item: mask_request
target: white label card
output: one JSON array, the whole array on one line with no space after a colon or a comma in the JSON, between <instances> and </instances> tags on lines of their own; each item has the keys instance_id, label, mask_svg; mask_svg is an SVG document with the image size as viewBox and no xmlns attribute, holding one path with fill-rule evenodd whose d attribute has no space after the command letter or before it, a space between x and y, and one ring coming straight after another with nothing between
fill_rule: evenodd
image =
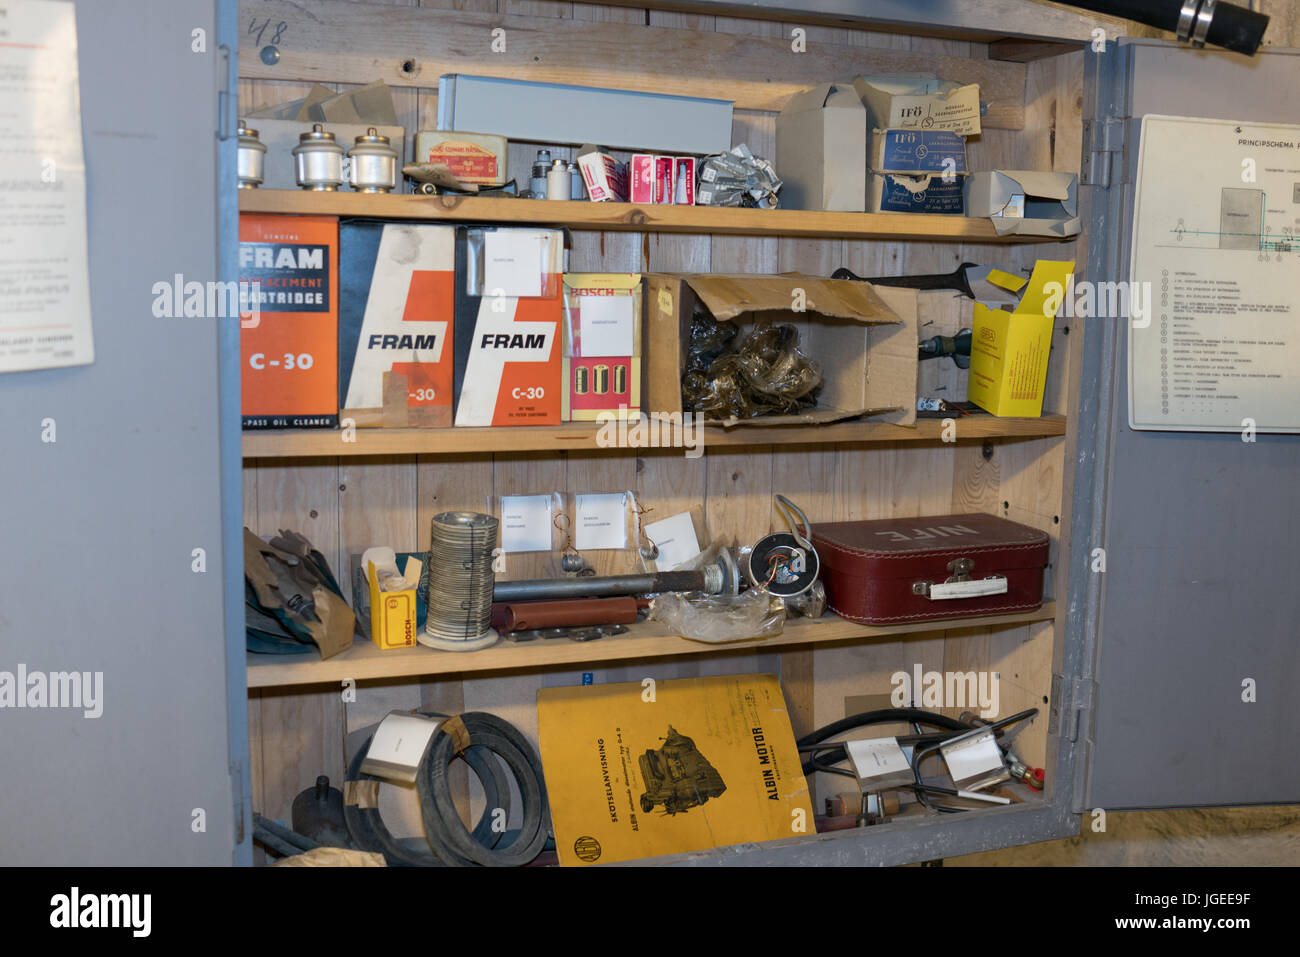
<instances>
[{"instance_id":1,"label":"white label card","mask_svg":"<svg viewBox=\"0 0 1300 957\"><path fill-rule=\"evenodd\" d=\"M634 353L634 326L632 297L627 295L606 296L579 296L579 336L581 355L585 357L596 357L609 356L616 357L629 356Z\"/></svg>"},{"instance_id":2,"label":"white label card","mask_svg":"<svg viewBox=\"0 0 1300 957\"><path fill-rule=\"evenodd\" d=\"M501 547L505 553L522 552L550 551L552 547L552 517L553 499L548 495L503 497L501 501Z\"/></svg>"},{"instance_id":3,"label":"white label card","mask_svg":"<svg viewBox=\"0 0 1300 957\"><path fill-rule=\"evenodd\" d=\"M872 778L911 770L911 764L896 739L891 737L850 741L846 745L848 755L857 775L860 780L868 781Z\"/></svg>"},{"instance_id":4,"label":"white label card","mask_svg":"<svg viewBox=\"0 0 1300 957\"><path fill-rule=\"evenodd\" d=\"M575 547L578 551L623 549L627 547L627 496L623 493L605 494L583 494L575 496Z\"/></svg>"},{"instance_id":5,"label":"white label card","mask_svg":"<svg viewBox=\"0 0 1300 957\"><path fill-rule=\"evenodd\" d=\"M693 521L689 512L684 512L655 522L647 523L644 527L645 534L658 549L657 568L661 570L671 570L697 556L700 552Z\"/></svg>"},{"instance_id":6,"label":"white label card","mask_svg":"<svg viewBox=\"0 0 1300 957\"><path fill-rule=\"evenodd\" d=\"M542 294L543 253L546 237L545 233L523 230L495 230L484 233L484 283L482 293L484 297L536 297Z\"/></svg>"},{"instance_id":7,"label":"white label card","mask_svg":"<svg viewBox=\"0 0 1300 957\"><path fill-rule=\"evenodd\" d=\"M441 720L413 714L394 712L385 717L380 723L373 737L362 768L365 773L397 780L413 780L429 741ZM409 769L409 776L396 769Z\"/></svg>"}]
</instances>

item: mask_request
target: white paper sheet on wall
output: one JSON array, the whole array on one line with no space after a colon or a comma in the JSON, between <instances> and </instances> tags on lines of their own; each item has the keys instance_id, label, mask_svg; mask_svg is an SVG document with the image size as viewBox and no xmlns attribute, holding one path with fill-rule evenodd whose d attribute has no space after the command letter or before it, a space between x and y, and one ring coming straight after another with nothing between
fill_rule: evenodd
<instances>
[{"instance_id":1,"label":"white paper sheet on wall","mask_svg":"<svg viewBox=\"0 0 1300 957\"><path fill-rule=\"evenodd\" d=\"M1298 432L1300 424L1300 127L1149 115L1143 118L1136 193L1129 298L1140 296L1146 312L1129 320L1129 423L1136 430Z\"/></svg>"},{"instance_id":2,"label":"white paper sheet on wall","mask_svg":"<svg viewBox=\"0 0 1300 957\"><path fill-rule=\"evenodd\" d=\"M632 297L624 295L616 296L581 296L579 304L579 330L581 353L584 357L629 356L634 353L634 318Z\"/></svg>"},{"instance_id":3,"label":"white paper sheet on wall","mask_svg":"<svg viewBox=\"0 0 1300 957\"><path fill-rule=\"evenodd\" d=\"M550 495L531 496L506 496L501 499L501 547L504 553L550 551L552 546L552 516L553 501Z\"/></svg>"},{"instance_id":4,"label":"white paper sheet on wall","mask_svg":"<svg viewBox=\"0 0 1300 957\"><path fill-rule=\"evenodd\" d=\"M0 373L88 364L94 360L89 294L84 159L82 146L75 11L71 3L36 0L7 0L0 26L0 211Z\"/></svg>"},{"instance_id":5,"label":"white paper sheet on wall","mask_svg":"<svg viewBox=\"0 0 1300 957\"><path fill-rule=\"evenodd\" d=\"M577 551L623 549L627 547L627 495L620 493L606 494L581 494L575 496L575 523L574 544Z\"/></svg>"},{"instance_id":6,"label":"white paper sheet on wall","mask_svg":"<svg viewBox=\"0 0 1300 957\"><path fill-rule=\"evenodd\" d=\"M647 523L644 527L645 535L659 549L655 566L661 570L670 570L695 557L700 551L692 518L688 511L655 522Z\"/></svg>"}]
</instances>

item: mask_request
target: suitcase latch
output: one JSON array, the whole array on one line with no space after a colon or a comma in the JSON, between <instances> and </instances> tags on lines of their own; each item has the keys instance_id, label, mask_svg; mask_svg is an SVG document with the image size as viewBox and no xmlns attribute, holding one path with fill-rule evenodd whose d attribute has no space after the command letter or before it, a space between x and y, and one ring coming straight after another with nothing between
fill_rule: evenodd
<instances>
[{"instance_id":1,"label":"suitcase latch","mask_svg":"<svg viewBox=\"0 0 1300 957\"><path fill-rule=\"evenodd\" d=\"M974 568L974 559L962 557L950 561L945 568L953 574L941 584L935 584L928 580L914 582L912 588L913 595L935 600L980 597L997 594L1005 594L1008 590L1008 581L1005 575L993 575L980 579L973 579L971 573Z\"/></svg>"}]
</instances>

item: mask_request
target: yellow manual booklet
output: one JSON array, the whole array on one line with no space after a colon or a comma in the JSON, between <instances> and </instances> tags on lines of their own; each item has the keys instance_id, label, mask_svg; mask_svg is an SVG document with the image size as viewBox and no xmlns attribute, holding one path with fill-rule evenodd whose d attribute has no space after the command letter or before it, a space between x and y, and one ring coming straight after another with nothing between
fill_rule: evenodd
<instances>
[{"instance_id":1,"label":"yellow manual booklet","mask_svg":"<svg viewBox=\"0 0 1300 957\"><path fill-rule=\"evenodd\" d=\"M540 749L560 863L573 866L620 861L814 833L813 813L779 680L773 675L738 675L665 681L541 689L538 695Z\"/></svg>"}]
</instances>

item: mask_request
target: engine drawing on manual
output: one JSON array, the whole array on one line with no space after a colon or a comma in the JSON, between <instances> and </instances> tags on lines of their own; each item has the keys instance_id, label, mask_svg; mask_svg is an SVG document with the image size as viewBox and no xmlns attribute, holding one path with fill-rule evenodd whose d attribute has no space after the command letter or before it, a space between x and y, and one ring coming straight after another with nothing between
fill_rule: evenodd
<instances>
[{"instance_id":1,"label":"engine drawing on manual","mask_svg":"<svg viewBox=\"0 0 1300 957\"><path fill-rule=\"evenodd\" d=\"M674 815L704 804L711 798L717 798L725 792L726 786L719 773L698 749L692 739L679 733L669 724L668 734L659 750L647 749L638 760L646 791L639 797L642 812L649 813L658 805L662 805L667 814Z\"/></svg>"}]
</instances>

